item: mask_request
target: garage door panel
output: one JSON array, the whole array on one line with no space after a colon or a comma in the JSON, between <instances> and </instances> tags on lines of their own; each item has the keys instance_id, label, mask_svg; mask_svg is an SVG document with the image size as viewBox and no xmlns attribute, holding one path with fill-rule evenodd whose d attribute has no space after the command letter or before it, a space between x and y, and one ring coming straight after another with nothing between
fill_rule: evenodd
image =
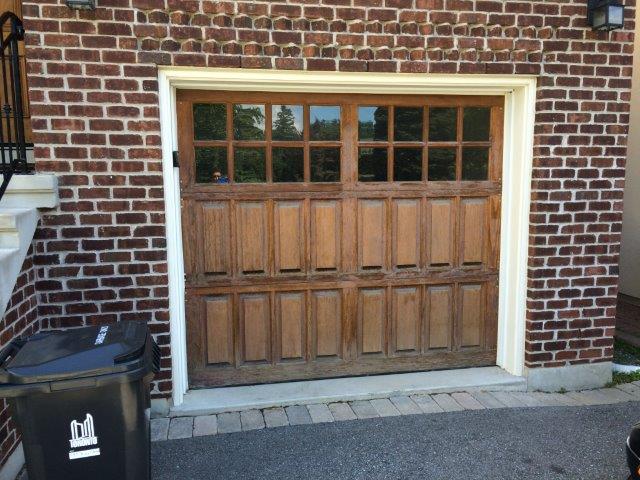
<instances>
[{"instance_id":1,"label":"garage door panel","mask_svg":"<svg viewBox=\"0 0 640 480\"><path fill-rule=\"evenodd\" d=\"M239 317L241 349L241 362L269 362L271 358L271 317L270 296L267 292L258 294L240 295L239 306Z\"/></svg>"},{"instance_id":2,"label":"garage door panel","mask_svg":"<svg viewBox=\"0 0 640 480\"><path fill-rule=\"evenodd\" d=\"M478 266L482 264L486 261L486 242L487 202L487 198L462 198L460 202L460 262L462 266Z\"/></svg>"},{"instance_id":3,"label":"garage door panel","mask_svg":"<svg viewBox=\"0 0 640 480\"><path fill-rule=\"evenodd\" d=\"M386 266L387 226L386 201L378 199L365 199L358 202L358 250L359 268L366 271L383 270Z\"/></svg>"},{"instance_id":4,"label":"garage door panel","mask_svg":"<svg viewBox=\"0 0 640 480\"><path fill-rule=\"evenodd\" d=\"M379 354L385 354L387 314L386 289L362 289L359 291L358 306L358 334L359 344L358 353L362 355Z\"/></svg>"},{"instance_id":5,"label":"garage door panel","mask_svg":"<svg viewBox=\"0 0 640 480\"><path fill-rule=\"evenodd\" d=\"M233 329L233 307L232 300L230 295L205 298L206 319L207 345L208 364L221 364L232 365L235 363L234 352Z\"/></svg>"},{"instance_id":6,"label":"garage door panel","mask_svg":"<svg viewBox=\"0 0 640 480\"><path fill-rule=\"evenodd\" d=\"M451 342L453 311L453 289L451 285L436 285L426 287L426 340L425 350L444 349L451 349Z\"/></svg>"},{"instance_id":7,"label":"garage door panel","mask_svg":"<svg viewBox=\"0 0 640 480\"><path fill-rule=\"evenodd\" d=\"M418 353L420 350L421 312L421 287L410 286L408 287L396 288L392 289L392 320L393 346L395 354Z\"/></svg>"},{"instance_id":8,"label":"garage door panel","mask_svg":"<svg viewBox=\"0 0 640 480\"><path fill-rule=\"evenodd\" d=\"M479 284L466 284L459 287L460 307L460 328L461 332L460 339L460 347L481 347L484 310L483 289L483 285Z\"/></svg>"},{"instance_id":9,"label":"garage door panel","mask_svg":"<svg viewBox=\"0 0 640 480\"><path fill-rule=\"evenodd\" d=\"M303 292L286 292L276 294L276 320L278 339L278 357L280 361L293 360L303 360L306 355L306 294Z\"/></svg>"},{"instance_id":10,"label":"garage door panel","mask_svg":"<svg viewBox=\"0 0 640 480\"><path fill-rule=\"evenodd\" d=\"M337 358L342 357L342 302L341 293L339 290L311 291L311 310L313 333L313 350L315 358Z\"/></svg>"},{"instance_id":11,"label":"garage door panel","mask_svg":"<svg viewBox=\"0 0 640 480\"><path fill-rule=\"evenodd\" d=\"M240 275L255 274L263 274L269 272L268 263L269 244L268 231L268 219L267 206L266 202L238 202L236 206L238 265Z\"/></svg>"},{"instance_id":12,"label":"garage door panel","mask_svg":"<svg viewBox=\"0 0 640 480\"><path fill-rule=\"evenodd\" d=\"M392 202L393 206L392 213L393 217L392 222L393 231L392 232L393 244L392 248L393 266L396 269L417 268L421 266L421 248L422 238L420 225L421 221L421 199L394 199Z\"/></svg>"},{"instance_id":13,"label":"garage door panel","mask_svg":"<svg viewBox=\"0 0 640 480\"><path fill-rule=\"evenodd\" d=\"M231 231L230 218L231 220L229 202L215 202L202 205L203 253L204 259L204 272L208 274L221 275L228 275L231 270L231 254L230 243Z\"/></svg>"},{"instance_id":14,"label":"garage door panel","mask_svg":"<svg viewBox=\"0 0 640 480\"><path fill-rule=\"evenodd\" d=\"M274 207L275 255L275 264L277 273L299 273L305 271L305 255L306 235L304 225L304 205L302 201L277 201Z\"/></svg>"},{"instance_id":15,"label":"garage door panel","mask_svg":"<svg viewBox=\"0 0 640 480\"><path fill-rule=\"evenodd\" d=\"M325 272L336 271L340 268L341 246L341 203L337 200L319 200L317 201L311 201L311 236L310 241L312 268L316 272L320 271Z\"/></svg>"},{"instance_id":16,"label":"garage door panel","mask_svg":"<svg viewBox=\"0 0 640 480\"><path fill-rule=\"evenodd\" d=\"M454 265L454 254L455 242L454 231L456 212L456 201L452 198L445 198L441 199L430 199L427 203L427 224L426 228L427 242L427 264L431 267L450 267Z\"/></svg>"}]
</instances>

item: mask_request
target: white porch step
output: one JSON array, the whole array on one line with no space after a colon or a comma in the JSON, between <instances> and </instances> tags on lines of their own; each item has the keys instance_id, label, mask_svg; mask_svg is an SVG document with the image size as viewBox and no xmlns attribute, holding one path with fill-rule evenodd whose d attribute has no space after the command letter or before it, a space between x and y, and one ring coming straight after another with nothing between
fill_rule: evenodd
<instances>
[{"instance_id":1,"label":"white porch step","mask_svg":"<svg viewBox=\"0 0 640 480\"><path fill-rule=\"evenodd\" d=\"M22 265L31 244L40 217L36 208L8 208L0 208L0 319L3 316L14 289L15 283L21 271Z\"/></svg>"}]
</instances>

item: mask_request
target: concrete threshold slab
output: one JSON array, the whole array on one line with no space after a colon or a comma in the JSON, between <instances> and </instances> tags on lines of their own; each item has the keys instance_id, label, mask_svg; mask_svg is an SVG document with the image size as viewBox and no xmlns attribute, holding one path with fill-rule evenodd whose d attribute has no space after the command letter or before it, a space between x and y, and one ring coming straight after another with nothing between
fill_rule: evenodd
<instances>
[{"instance_id":1,"label":"concrete threshold slab","mask_svg":"<svg viewBox=\"0 0 640 480\"><path fill-rule=\"evenodd\" d=\"M329 379L246 386L191 390L186 393L182 404L171 409L170 416L187 416L212 414L250 409L257 409L295 405L377 399L405 395L447 393L467 391L526 391L527 383L525 378L512 375L498 367L480 367L476 368L397 374Z\"/></svg>"}]
</instances>

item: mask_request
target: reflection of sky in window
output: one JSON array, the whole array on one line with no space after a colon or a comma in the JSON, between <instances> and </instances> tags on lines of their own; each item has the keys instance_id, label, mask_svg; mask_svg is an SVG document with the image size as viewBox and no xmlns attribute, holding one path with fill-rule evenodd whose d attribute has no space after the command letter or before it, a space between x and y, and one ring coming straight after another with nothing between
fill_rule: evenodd
<instances>
[{"instance_id":1,"label":"reflection of sky in window","mask_svg":"<svg viewBox=\"0 0 640 480\"><path fill-rule=\"evenodd\" d=\"M299 105L284 105L286 107L290 109L294 117L294 125L298 132L302 132L303 128L303 107ZM275 122L277 118L277 114L282 109L283 105L272 105L272 122Z\"/></svg>"},{"instance_id":2,"label":"reflection of sky in window","mask_svg":"<svg viewBox=\"0 0 640 480\"><path fill-rule=\"evenodd\" d=\"M359 121L365 123L370 122L374 122L374 117L375 113L378 108L379 107L359 107Z\"/></svg>"},{"instance_id":3,"label":"reflection of sky in window","mask_svg":"<svg viewBox=\"0 0 640 480\"><path fill-rule=\"evenodd\" d=\"M336 106L310 106L310 122L313 123L317 121L329 121L340 120L340 107Z\"/></svg>"}]
</instances>

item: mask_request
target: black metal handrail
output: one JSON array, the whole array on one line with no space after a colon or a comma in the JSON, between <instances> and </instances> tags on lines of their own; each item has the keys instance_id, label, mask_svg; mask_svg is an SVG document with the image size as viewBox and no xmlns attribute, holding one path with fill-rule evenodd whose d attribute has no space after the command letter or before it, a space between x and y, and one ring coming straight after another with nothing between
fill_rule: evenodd
<instances>
[{"instance_id":1,"label":"black metal handrail","mask_svg":"<svg viewBox=\"0 0 640 480\"><path fill-rule=\"evenodd\" d=\"M0 67L1 79L0 90L0 169L2 173L2 182L0 186L0 197L1 199L14 173L27 173L27 146L25 138L23 95L19 44L24 41L24 30L22 22L13 12L7 11L0 15L1 40L0 45Z\"/></svg>"}]
</instances>

